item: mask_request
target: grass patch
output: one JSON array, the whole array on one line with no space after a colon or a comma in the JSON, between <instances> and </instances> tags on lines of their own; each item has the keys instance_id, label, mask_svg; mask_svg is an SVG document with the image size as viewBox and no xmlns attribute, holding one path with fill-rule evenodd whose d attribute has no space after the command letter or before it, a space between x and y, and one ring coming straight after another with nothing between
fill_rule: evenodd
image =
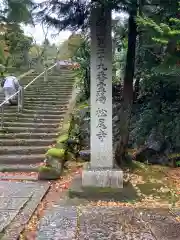
<instances>
[{"instance_id":1,"label":"grass patch","mask_svg":"<svg viewBox=\"0 0 180 240\"><path fill-rule=\"evenodd\" d=\"M149 179L153 178L157 179L161 179L165 176L165 172L168 171L169 168L164 166L156 165L151 165L145 164L140 162L132 161L133 162L126 166L132 173L137 174L141 176L146 180L148 181Z\"/></svg>"},{"instance_id":2,"label":"grass patch","mask_svg":"<svg viewBox=\"0 0 180 240\"><path fill-rule=\"evenodd\" d=\"M156 194L158 189L159 191L163 186L164 188L164 185L160 183L155 183L148 182L141 184L137 184L138 188L140 189L143 194L147 195Z\"/></svg>"},{"instance_id":3,"label":"grass patch","mask_svg":"<svg viewBox=\"0 0 180 240\"><path fill-rule=\"evenodd\" d=\"M138 193L138 194L143 202L144 205L147 199L149 199L152 204L158 202L159 206L161 206L161 203L173 206L178 205L180 202L180 196L176 193L178 192L178 188L176 184L171 180L173 179L168 178L168 173L172 171L172 168L158 165L150 165L134 161L133 160L131 164L127 164L126 169L124 169L124 173L125 173L129 174L129 180L135 188ZM149 204L149 202L146 203ZM138 200L137 203L138 205Z\"/></svg>"}]
</instances>

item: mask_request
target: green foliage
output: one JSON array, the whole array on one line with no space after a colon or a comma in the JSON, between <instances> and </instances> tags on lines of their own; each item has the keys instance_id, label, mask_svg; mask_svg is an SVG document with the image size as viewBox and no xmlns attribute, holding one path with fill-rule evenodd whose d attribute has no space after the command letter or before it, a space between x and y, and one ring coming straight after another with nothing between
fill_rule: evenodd
<instances>
[{"instance_id":1,"label":"green foliage","mask_svg":"<svg viewBox=\"0 0 180 240\"><path fill-rule=\"evenodd\" d=\"M179 168L180 166L180 161L177 161L176 164Z\"/></svg>"},{"instance_id":2,"label":"green foliage","mask_svg":"<svg viewBox=\"0 0 180 240\"><path fill-rule=\"evenodd\" d=\"M0 36L0 63L7 67L11 66L20 68L20 67L24 66L28 67L29 63L29 54L28 52L31 46L32 42L32 38L26 36L21 28L18 24L10 23L12 24L2 24L2 32Z\"/></svg>"},{"instance_id":3,"label":"green foliage","mask_svg":"<svg viewBox=\"0 0 180 240\"><path fill-rule=\"evenodd\" d=\"M89 41L85 38L84 38L82 43L75 53L74 57L72 58L75 62L79 64L79 68L75 69L76 78L77 80L76 82L78 86L81 90L81 94L82 98L81 101L83 101L87 99L89 99L90 95L90 48Z\"/></svg>"},{"instance_id":4,"label":"green foliage","mask_svg":"<svg viewBox=\"0 0 180 240\"><path fill-rule=\"evenodd\" d=\"M51 172L52 170L52 168L50 167L44 166L40 166L39 168L39 172Z\"/></svg>"},{"instance_id":5,"label":"green foliage","mask_svg":"<svg viewBox=\"0 0 180 240\"><path fill-rule=\"evenodd\" d=\"M69 38L60 45L58 49L58 54L57 56L58 60L67 60L73 57L75 53L81 44L83 40L80 34L72 34Z\"/></svg>"},{"instance_id":6,"label":"green foliage","mask_svg":"<svg viewBox=\"0 0 180 240\"><path fill-rule=\"evenodd\" d=\"M4 0L2 5L1 6L0 17L1 21L7 22L10 23L31 23L32 21L31 11L33 7L34 6L33 1L29 0L13 1L15 0Z\"/></svg>"},{"instance_id":7,"label":"green foliage","mask_svg":"<svg viewBox=\"0 0 180 240\"><path fill-rule=\"evenodd\" d=\"M29 61L28 56L28 52L31 46L32 40L32 38L30 37L25 36L23 32L18 25L15 24L10 26L5 33L4 37L6 45L7 45L10 56L11 65L17 67L21 67L19 66L26 64L27 66Z\"/></svg>"}]
</instances>

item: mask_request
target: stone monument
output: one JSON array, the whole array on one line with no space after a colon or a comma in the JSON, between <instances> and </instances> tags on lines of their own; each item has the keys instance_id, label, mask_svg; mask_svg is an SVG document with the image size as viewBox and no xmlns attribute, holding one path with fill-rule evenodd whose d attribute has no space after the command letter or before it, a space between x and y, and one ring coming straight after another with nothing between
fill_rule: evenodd
<instances>
[{"instance_id":1,"label":"stone monument","mask_svg":"<svg viewBox=\"0 0 180 240\"><path fill-rule=\"evenodd\" d=\"M101 7L92 9L91 18L91 157L90 164L83 169L82 176L82 186L86 187L90 186L95 187L100 187L123 188L123 172L119 169L114 169L114 165L112 141L113 138L112 133L112 34L111 36L112 23L111 10L105 10Z\"/></svg>"}]
</instances>

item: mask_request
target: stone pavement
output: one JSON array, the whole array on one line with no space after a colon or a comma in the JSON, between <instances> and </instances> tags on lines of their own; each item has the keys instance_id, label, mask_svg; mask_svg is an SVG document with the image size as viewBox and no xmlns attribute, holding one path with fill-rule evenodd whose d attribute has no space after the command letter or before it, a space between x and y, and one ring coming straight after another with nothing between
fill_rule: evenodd
<instances>
[{"instance_id":1,"label":"stone pavement","mask_svg":"<svg viewBox=\"0 0 180 240\"><path fill-rule=\"evenodd\" d=\"M150 210L137 209L126 207L114 207L88 206L86 201L77 203L82 200L76 199L76 203L74 200L67 199L62 201L51 209L47 210L44 218L40 222L37 234L37 240L103 240L167 240L180 240L180 223L177 222L171 214L166 211L165 212L160 209Z\"/></svg>"},{"instance_id":2,"label":"stone pavement","mask_svg":"<svg viewBox=\"0 0 180 240\"><path fill-rule=\"evenodd\" d=\"M39 203L49 187L49 183L27 182L18 182L0 181L0 239L5 240L13 240L18 239L20 232L23 230L24 226L29 220L36 208Z\"/></svg>"}]
</instances>

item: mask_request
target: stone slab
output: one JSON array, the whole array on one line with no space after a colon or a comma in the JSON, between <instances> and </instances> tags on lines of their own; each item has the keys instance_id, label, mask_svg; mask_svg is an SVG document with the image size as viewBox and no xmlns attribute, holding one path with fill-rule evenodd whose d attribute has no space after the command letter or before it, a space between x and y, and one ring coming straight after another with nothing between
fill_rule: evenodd
<instances>
[{"instance_id":1,"label":"stone slab","mask_svg":"<svg viewBox=\"0 0 180 240\"><path fill-rule=\"evenodd\" d=\"M171 211L176 217L180 217L180 208L174 208L176 209L172 209Z\"/></svg>"},{"instance_id":2,"label":"stone slab","mask_svg":"<svg viewBox=\"0 0 180 240\"><path fill-rule=\"evenodd\" d=\"M18 213L18 210L0 210L0 233L8 226Z\"/></svg>"},{"instance_id":3,"label":"stone slab","mask_svg":"<svg viewBox=\"0 0 180 240\"><path fill-rule=\"evenodd\" d=\"M108 188L94 187L84 187L82 184L82 179L80 175L76 175L73 179L69 189L69 197L72 198L79 197L77 198L82 198L90 200L96 200L115 201L128 202L132 202L136 200L139 200L139 198L136 191L133 186L129 183L127 184L122 188L112 188L106 187Z\"/></svg>"},{"instance_id":4,"label":"stone slab","mask_svg":"<svg viewBox=\"0 0 180 240\"><path fill-rule=\"evenodd\" d=\"M18 175L14 176L9 174L8 176L0 176L0 180L22 180L33 181L37 181L38 179L38 177L30 176L26 176Z\"/></svg>"},{"instance_id":5,"label":"stone slab","mask_svg":"<svg viewBox=\"0 0 180 240\"><path fill-rule=\"evenodd\" d=\"M31 197L32 194L34 190L34 185L32 183L14 182L0 181L0 197L12 197L10 198L17 197Z\"/></svg>"},{"instance_id":6,"label":"stone slab","mask_svg":"<svg viewBox=\"0 0 180 240\"><path fill-rule=\"evenodd\" d=\"M30 198L13 198L1 197L0 200L0 210L6 209L9 210L20 210L23 206L29 199Z\"/></svg>"},{"instance_id":7,"label":"stone slab","mask_svg":"<svg viewBox=\"0 0 180 240\"><path fill-rule=\"evenodd\" d=\"M43 197L47 191L50 185L48 182L44 183L34 182L30 183L18 182L10 182L0 181L0 191L1 195L0 200L0 225L1 239L4 240L10 239L13 240L17 240L20 234L29 220ZM9 210L10 208L15 210Z\"/></svg>"},{"instance_id":8,"label":"stone slab","mask_svg":"<svg viewBox=\"0 0 180 240\"><path fill-rule=\"evenodd\" d=\"M87 165L86 163L82 172L82 185L86 187L102 187L119 188L123 188L123 171L120 169L101 168L91 168L91 166L88 162Z\"/></svg>"},{"instance_id":9,"label":"stone slab","mask_svg":"<svg viewBox=\"0 0 180 240\"><path fill-rule=\"evenodd\" d=\"M73 206L68 206L70 207L58 207L53 209L53 210L46 212L45 216L41 221L38 228L37 240L57 240L55 239L70 240L75 239L76 230L77 226L77 208Z\"/></svg>"},{"instance_id":10,"label":"stone slab","mask_svg":"<svg viewBox=\"0 0 180 240\"><path fill-rule=\"evenodd\" d=\"M179 223L175 222L169 213L161 212L161 210L154 209L154 211L143 209L136 209L128 207L115 207L83 206L82 205L76 206L62 206L62 202L60 202L60 206L54 207L46 212L44 217L40 223L37 234L37 240L73 240L77 239L80 240L97 240L101 239L108 240L173 240L179 240ZM168 223L171 227L171 231L167 225ZM156 234L153 229L156 229Z\"/></svg>"},{"instance_id":11,"label":"stone slab","mask_svg":"<svg viewBox=\"0 0 180 240\"><path fill-rule=\"evenodd\" d=\"M149 240L157 240L152 234L150 230L146 226L144 222L140 219L135 218L134 213L132 209L116 207L88 207L83 209L80 218L80 229L79 239L85 239L83 240L94 239L107 239L111 240L118 239L127 240L131 239L142 240L144 239Z\"/></svg>"}]
</instances>

